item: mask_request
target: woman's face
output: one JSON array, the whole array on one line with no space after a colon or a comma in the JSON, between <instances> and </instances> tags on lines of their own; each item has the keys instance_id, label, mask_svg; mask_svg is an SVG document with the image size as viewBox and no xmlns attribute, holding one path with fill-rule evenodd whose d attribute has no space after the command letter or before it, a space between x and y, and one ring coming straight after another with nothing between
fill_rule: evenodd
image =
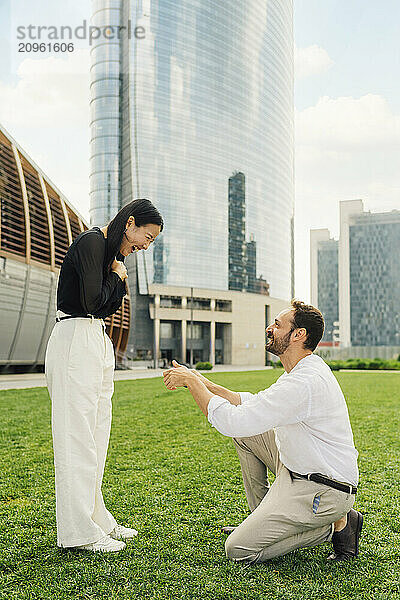
<instances>
[{"instance_id":1,"label":"woman's face","mask_svg":"<svg viewBox=\"0 0 400 600\"><path fill-rule=\"evenodd\" d=\"M142 250L147 250L150 245L160 233L160 226L155 224L148 224L137 227L135 223L134 217L131 217L126 224L126 228L120 248L120 252L124 257L135 251Z\"/></svg>"}]
</instances>

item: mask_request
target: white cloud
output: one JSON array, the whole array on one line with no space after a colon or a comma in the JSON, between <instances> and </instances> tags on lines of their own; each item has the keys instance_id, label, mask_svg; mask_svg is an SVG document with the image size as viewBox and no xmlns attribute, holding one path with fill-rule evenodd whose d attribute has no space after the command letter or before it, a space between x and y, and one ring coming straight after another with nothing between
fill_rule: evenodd
<instances>
[{"instance_id":1,"label":"white cloud","mask_svg":"<svg viewBox=\"0 0 400 600\"><path fill-rule=\"evenodd\" d=\"M295 65L295 76L297 80L327 72L326 71L335 63L329 56L325 49L316 45L312 45L304 48L295 47L294 59Z\"/></svg>"},{"instance_id":2,"label":"white cloud","mask_svg":"<svg viewBox=\"0 0 400 600\"><path fill-rule=\"evenodd\" d=\"M18 69L18 81L15 85L0 83L0 117L2 124L45 173L61 190L72 204L87 218L89 206L89 80L90 57L88 49L79 49L64 57L53 57L23 60Z\"/></svg>"},{"instance_id":3,"label":"white cloud","mask_svg":"<svg viewBox=\"0 0 400 600\"><path fill-rule=\"evenodd\" d=\"M318 199L320 203L322 198L330 198L345 199L350 196L363 197L368 201L381 206L400 201L398 194L400 182L400 115L393 113L384 97L377 95L369 94L358 98L348 97L330 98L326 97L320 98L316 105L296 112L296 159L297 189L300 197Z\"/></svg>"},{"instance_id":4,"label":"white cloud","mask_svg":"<svg viewBox=\"0 0 400 600\"><path fill-rule=\"evenodd\" d=\"M337 238L339 231L339 201L358 198L364 200L365 209L378 212L400 208L400 115L393 112L385 98L378 95L368 94L359 98L347 97L332 98L326 97L320 98L316 105L296 112L296 190L297 286L302 295L308 295L308 278L309 228L328 227Z\"/></svg>"},{"instance_id":5,"label":"white cloud","mask_svg":"<svg viewBox=\"0 0 400 600\"><path fill-rule=\"evenodd\" d=\"M322 96L315 105L297 113L297 120L296 124L299 143L313 146L317 146L336 151L371 148L378 144L386 148L399 145L400 139L400 115L393 114L386 99L379 95L368 94L359 98L347 97L331 98Z\"/></svg>"}]
</instances>

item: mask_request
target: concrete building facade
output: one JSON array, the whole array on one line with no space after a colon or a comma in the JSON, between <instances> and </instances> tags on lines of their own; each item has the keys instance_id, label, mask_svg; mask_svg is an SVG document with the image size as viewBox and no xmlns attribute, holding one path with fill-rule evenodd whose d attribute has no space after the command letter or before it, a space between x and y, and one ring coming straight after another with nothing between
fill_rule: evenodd
<instances>
[{"instance_id":1,"label":"concrete building facade","mask_svg":"<svg viewBox=\"0 0 400 600\"><path fill-rule=\"evenodd\" d=\"M240 292L211 290L196 288L192 290L182 287L151 284L149 291L151 298L149 309L151 318L154 324L154 341L157 355L170 361L174 358L189 363L192 349L193 364L199 361L208 361L212 364L253 365L264 365L268 358L265 352L265 328L280 311L288 307L289 303L260 294L244 294Z\"/></svg>"}]
</instances>

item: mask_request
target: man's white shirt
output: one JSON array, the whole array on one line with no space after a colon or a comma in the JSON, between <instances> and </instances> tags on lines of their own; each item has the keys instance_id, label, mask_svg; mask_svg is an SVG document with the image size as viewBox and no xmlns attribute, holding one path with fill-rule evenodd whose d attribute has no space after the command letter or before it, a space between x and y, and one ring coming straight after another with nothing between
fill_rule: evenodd
<instances>
[{"instance_id":1,"label":"man's white shirt","mask_svg":"<svg viewBox=\"0 0 400 600\"><path fill-rule=\"evenodd\" d=\"M274 429L276 441L282 463L291 471L302 474L319 473L333 479L354 485L358 485L357 451L354 446L353 437L345 398L336 379L328 366L319 356L312 354L302 358L289 373L285 373L270 387L255 394L240 391L241 404L237 406L231 404L228 400L216 395L211 398L208 407L208 420L221 434L231 437L240 438L253 436Z\"/></svg>"}]
</instances>

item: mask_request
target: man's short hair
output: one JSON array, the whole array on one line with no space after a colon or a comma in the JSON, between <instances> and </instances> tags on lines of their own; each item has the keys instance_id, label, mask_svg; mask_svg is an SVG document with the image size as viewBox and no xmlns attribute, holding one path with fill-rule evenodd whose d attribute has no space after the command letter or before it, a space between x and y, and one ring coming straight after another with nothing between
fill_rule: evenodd
<instances>
[{"instance_id":1,"label":"man's short hair","mask_svg":"<svg viewBox=\"0 0 400 600\"><path fill-rule=\"evenodd\" d=\"M293 314L292 323L295 328L305 328L307 332L307 336L304 344L304 348L314 351L318 344L322 338L324 331L324 320L320 311L312 305L308 305L301 301L294 299L290 302L293 309Z\"/></svg>"}]
</instances>

